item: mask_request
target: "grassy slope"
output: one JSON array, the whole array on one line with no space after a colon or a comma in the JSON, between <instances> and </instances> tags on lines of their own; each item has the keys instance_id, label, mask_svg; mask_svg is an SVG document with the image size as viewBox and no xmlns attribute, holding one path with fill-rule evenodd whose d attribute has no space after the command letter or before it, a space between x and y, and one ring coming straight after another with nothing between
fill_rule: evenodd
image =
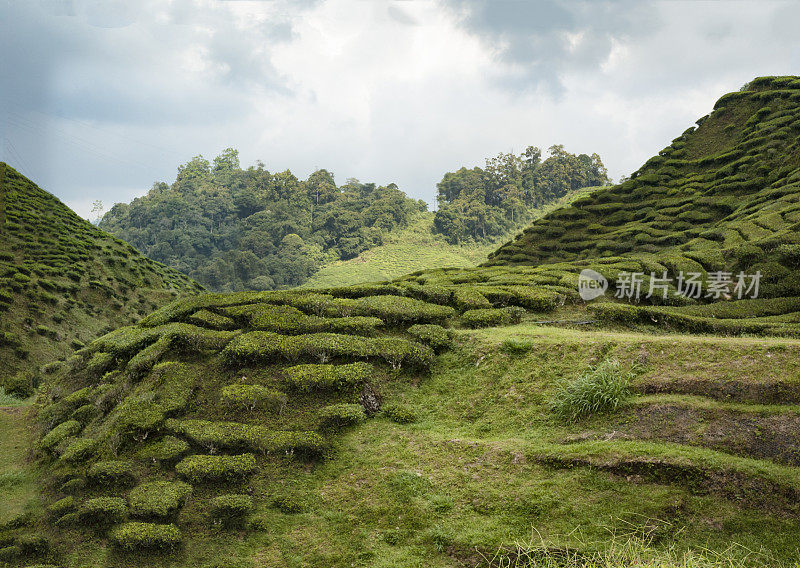
<instances>
[{"instance_id":1,"label":"grassy slope","mask_svg":"<svg viewBox=\"0 0 800 568\"><path fill-rule=\"evenodd\" d=\"M461 268L478 266L508 236L500 237L491 242L479 244L452 245L432 232L434 212L426 212L417 217L407 228L388 234L384 244L366 251L354 259L346 261L335 261L323 267L299 288L307 289L335 287L390 280L415 271L450 267ZM597 189L593 188L584 188L568 195L534 212L533 219L537 218Z\"/></svg>"},{"instance_id":2,"label":"grassy slope","mask_svg":"<svg viewBox=\"0 0 800 568\"><path fill-rule=\"evenodd\" d=\"M0 163L0 189L3 214L0 218L0 330L0 378L19 369L35 369L40 365L66 356L71 352L70 341L87 341L117 326L129 324L151 310L181 294L198 292L197 285L181 274L142 256L129 245L98 229L79 217L52 195L42 190L6 164Z\"/></svg>"},{"instance_id":3,"label":"grassy slope","mask_svg":"<svg viewBox=\"0 0 800 568\"><path fill-rule=\"evenodd\" d=\"M734 497L658 477L658 463L653 468L654 478L615 470L624 460L655 459L682 465L695 464L713 472L740 471L750 479L769 480L800 487L800 469L742 455L644 438L607 439L603 426L621 428L618 419L631 415L629 407L658 404L652 397L640 396L619 413L568 425L555 420L546 405L553 388L560 379L574 377L600 358L615 357L626 363L646 361L637 385L666 377L675 382L712 368L747 381L787 372L796 382L800 341L780 338L717 338L708 336L660 335L550 327L524 323L511 327L459 331L454 349L441 356L426 378L382 372L375 380L386 400L405 404L418 414L417 422L401 426L379 415L331 440L333 457L314 466L272 457L261 463L262 471L247 482L257 500L248 533L209 528L203 504L212 496L237 486L197 486L179 519L185 535L183 551L169 555L121 557L84 532L68 532L67 566L82 566L124 560L131 565L217 566L222 559L235 559L234 566L478 566L499 548L529 540L537 530L550 546L595 550L607 547L610 534L648 544L651 555L668 549L725 551L733 542L757 553L742 565L776 565L794 558L800 542L796 503L784 503L786 510L775 509L753 500L756 488ZM302 504L301 512L289 514L272 505L274 496L290 497ZM251 372L208 368L223 385ZM529 345L527 353L506 354L503 345L508 338ZM748 366L743 376L722 365L738 358ZM205 407L202 418L225 418L220 411ZM546 458L575 459L570 466L551 463ZM782 406L760 405L756 409L783 412ZM295 400L294 404L317 406L320 402ZM296 420L293 410L283 421Z\"/></svg>"}]
</instances>

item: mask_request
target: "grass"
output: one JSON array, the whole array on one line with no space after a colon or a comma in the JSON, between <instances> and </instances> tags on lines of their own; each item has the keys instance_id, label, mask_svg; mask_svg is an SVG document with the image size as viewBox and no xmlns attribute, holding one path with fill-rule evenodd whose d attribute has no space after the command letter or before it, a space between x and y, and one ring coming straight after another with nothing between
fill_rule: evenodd
<instances>
[{"instance_id":1,"label":"grass","mask_svg":"<svg viewBox=\"0 0 800 568\"><path fill-rule=\"evenodd\" d=\"M574 421L593 414L615 411L632 396L631 381L635 375L633 371L623 369L618 360L608 359L590 368L576 379L560 383L552 397L551 406L552 411L563 419L569 421Z\"/></svg>"},{"instance_id":2,"label":"grass","mask_svg":"<svg viewBox=\"0 0 800 568\"><path fill-rule=\"evenodd\" d=\"M28 405L30 402L29 400L21 399L12 395L6 393L4 388L0 386L0 407L20 407Z\"/></svg>"},{"instance_id":3,"label":"grass","mask_svg":"<svg viewBox=\"0 0 800 568\"><path fill-rule=\"evenodd\" d=\"M448 267L474 267L484 260L489 253L497 247L500 241L484 244L460 245L450 245L443 239L432 233L434 212L427 212L421 214L404 229L388 235L385 243L366 251L353 260L329 262L300 287L306 289L316 289L390 280L418 270Z\"/></svg>"},{"instance_id":4,"label":"grass","mask_svg":"<svg viewBox=\"0 0 800 568\"><path fill-rule=\"evenodd\" d=\"M35 474L27 460L28 454L30 431L28 423L25 417L24 407L20 405L13 408L0 408L0 454L3 458L0 464L0 524L10 521L34 505L38 489Z\"/></svg>"},{"instance_id":5,"label":"grass","mask_svg":"<svg viewBox=\"0 0 800 568\"><path fill-rule=\"evenodd\" d=\"M354 259L328 263L299 287L305 289L317 289L391 280L416 271L443 268L467 268L474 267L485 261L488 255L516 232L500 236L490 242L452 245L440 236L433 233L434 212L424 212L410 222L407 228L389 234L383 244L366 251ZM534 212L535 219L599 188L594 187L577 190Z\"/></svg>"}]
</instances>

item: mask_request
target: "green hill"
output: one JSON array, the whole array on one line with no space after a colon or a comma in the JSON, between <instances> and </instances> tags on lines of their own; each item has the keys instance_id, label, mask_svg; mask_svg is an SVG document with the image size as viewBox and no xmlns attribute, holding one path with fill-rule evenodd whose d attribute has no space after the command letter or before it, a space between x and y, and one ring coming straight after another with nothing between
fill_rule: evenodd
<instances>
[{"instance_id":1,"label":"green hill","mask_svg":"<svg viewBox=\"0 0 800 568\"><path fill-rule=\"evenodd\" d=\"M106 334L55 367L37 401L35 463L25 463L15 452L0 490L14 498L0 533L0 560L19 566L42 563L72 566L551 566L666 567L795 566L800 542L800 300L791 278L799 227L792 217L800 198L794 116L800 117L800 84L795 77L755 80L746 91L723 97L714 114L681 140L684 153L644 167L631 182L596 192L546 216L494 256L489 266L418 271L388 282L324 289L207 294L176 300L133 325ZM716 271L749 271L757 266L765 274L762 296L681 296L670 284L668 300L606 296L585 303L578 293L579 273L589 267L609 279L612 294L625 274L698 271L706 291ZM633 237L645 228L672 232L674 238L641 243ZM586 207L616 203L620 208L601 216ZM568 251L569 235L583 235L589 244ZM762 229L757 238L743 239L755 224ZM682 175L687 186L670 185L674 175Z\"/></svg>"},{"instance_id":2,"label":"green hill","mask_svg":"<svg viewBox=\"0 0 800 568\"><path fill-rule=\"evenodd\" d=\"M636 172L628 182L577 200L570 206L539 219L520 236L491 255L488 265L539 265L610 257L635 258L648 273L676 275L680 270L706 273L720 270L762 272L763 293L773 296L800 295L800 204L798 200L800 150L796 142L800 131L800 79L793 77L757 78L740 91L723 96L716 104L713 112L700 120Z\"/></svg>"},{"instance_id":3,"label":"green hill","mask_svg":"<svg viewBox=\"0 0 800 568\"><path fill-rule=\"evenodd\" d=\"M142 256L129 245L96 228L78 216L53 196L39 188L8 165L0 163L0 361L0 386L22 391L29 390L28 376L12 377L19 370L32 371L41 365L65 357L82 344L114 328L131 323L163 303L183 294L199 292L200 287L183 275Z\"/></svg>"},{"instance_id":4,"label":"green hill","mask_svg":"<svg viewBox=\"0 0 800 568\"><path fill-rule=\"evenodd\" d=\"M328 263L301 285L303 289L325 288L391 280L412 272L440 268L467 268L476 266L485 261L489 253L493 252L505 237L485 242L472 242L468 244L451 244L446 237L435 232L434 219L436 214L432 212L422 212L409 221L409 227L391 232L383 239L383 244L369 249L353 259ZM527 219L539 217L597 189L595 186L570 191L562 197L551 201L546 205L527 211Z\"/></svg>"}]
</instances>

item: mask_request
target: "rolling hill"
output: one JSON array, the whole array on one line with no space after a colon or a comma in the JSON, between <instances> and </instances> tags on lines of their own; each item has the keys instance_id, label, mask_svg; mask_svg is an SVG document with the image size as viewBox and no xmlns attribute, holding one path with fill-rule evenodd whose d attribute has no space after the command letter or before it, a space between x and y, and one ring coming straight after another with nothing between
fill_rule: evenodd
<instances>
[{"instance_id":1,"label":"rolling hill","mask_svg":"<svg viewBox=\"0 0 800 568\"><path fill-rule=\"evenodd\" d=\"M416 217L412 218L406 228L394 231L386 235L382 244L368 249L352 260L328 262L299 287L307 289L336 287L390 280L415 271L442 268L464 268L473 267L485 261L488 254L494 251L504 238L498 238L484 243L452 244L443 236L434 232L434 212L420 212ZM568 192L565 196L551 201L546 205L527 211L527 217L532 220L599 188L588 187Z\"/></svg>"},{"instance_id":2,"label":"rolling hill","mask_svg":"<svg viewBox=\"0 0 800 568\"><path fill-rule=\"evenodd\" d=\"M543 217L481 267L417 271L388 282L321 289L205 294L176 300L138 322L98 338L55 367L39 397L35 464L16 464L20 484L0 535L0 562L78 566L575 566L793 566L800 544L800 294L796 285L800 167L796 144L800 123L800 78L758 78L743 91L722 97L714 112L623 184L597 191ZM695 273L706 292L718 273L761 272L764 278L759 296L682 294L681 271ZM637 298L625 293L625 276L639 273L670 278L663 295ZM588 303L579 294L580 273L588 268L607 280L609 292Z\"/></svg>"},{"instance_id":3,"label":"rolling hill","mask_svg":"<svg viewBox=\"0 0 800 568\"><path fill-rule=\"evenodd\" d=\"M39 188L8 165L0 162L0 302L0 339L0 366L3 370L1 384L12 390L26 391L30 389L28 373L13 379L17 371L33 371L41 365L67 356L77 347L114 328L131 323L160 305L180 295L197 293L201 288L184 275L144 257L126 243L98 229L78 216L56 198Z\"/></svg>"}]
</instances>

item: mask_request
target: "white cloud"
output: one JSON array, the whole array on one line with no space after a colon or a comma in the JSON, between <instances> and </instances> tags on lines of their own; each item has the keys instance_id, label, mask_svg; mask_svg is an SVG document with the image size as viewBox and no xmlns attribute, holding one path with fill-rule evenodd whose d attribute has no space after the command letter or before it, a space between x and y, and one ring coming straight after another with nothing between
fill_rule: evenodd
<instances>
[{"instance_id":1,"label":"white cloud","mask_svg":"<svg viewBox=\"0 0 800 568\"><path fill-rule=\"evenodd\" d=\"M380 183L396 182L409 194L432 202L436 183L445 171L478 164L495 153L563 142L571 152L599 152L615 177L632 172L710 109L717 98L757 75L800 73L800 41L792 24L800 15L798 4L785 2L690 3L574 2L569 4L541 2L367 2L336 0L303 3L187 1L111 4L51 0L46 4L8 2L0 8L0 98L3 156L86 215L95 198L111 204L146 192L154 180L173 180L178 164L199 153L211 157L229 145L239 148L245 166L262 159L272 171L289 168L302 177L321 166L334 172L341 183L348 177Z\"/></svg>"}]
</instances>

